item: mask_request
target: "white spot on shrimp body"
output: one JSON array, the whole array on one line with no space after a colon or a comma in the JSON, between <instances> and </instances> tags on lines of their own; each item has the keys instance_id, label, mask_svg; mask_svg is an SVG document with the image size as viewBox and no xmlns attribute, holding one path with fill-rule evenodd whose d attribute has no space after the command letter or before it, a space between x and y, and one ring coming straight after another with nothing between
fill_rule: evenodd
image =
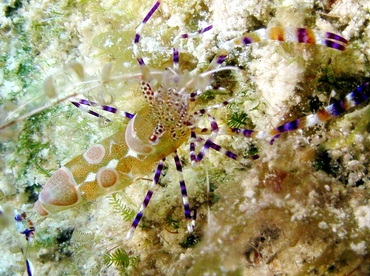
<instances>
[{"instance_id":1,"label":"white spot on shrimp body","mask_svg":"<svg viewBox=\"0 0 370 276\"><path fill-rule=\"evenodd\" d=\"M115 159L112 159L108 164L106 167L110 169L115 169L117 167L119 160Z\"/></svg>"},{"instance_id":2,"label":"white spot on shrimp body","mask_svg":"<svg viewBox=\"0 0 370 276\"><path fill-rule=\"evenodd\" d=\"M87 176L85 180L83 181L86 182L91 182L95 181L96 177L96 174L91 172L87 175Z\"/></svg>"}]
</instances>

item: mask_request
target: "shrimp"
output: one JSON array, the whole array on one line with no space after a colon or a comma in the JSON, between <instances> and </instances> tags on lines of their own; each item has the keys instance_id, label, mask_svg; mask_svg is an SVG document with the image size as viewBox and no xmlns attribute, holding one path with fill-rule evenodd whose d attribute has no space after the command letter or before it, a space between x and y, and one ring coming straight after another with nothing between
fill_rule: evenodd
<instances>
[{"instance_id":1,"label":"shrimp","mask_svg":"<svg viewBox=\"0 0 370 276\"><path fill-rule=\"evenodd\" d=\"M312 115L284 124L270 130L253 130L223 126L219 126L211 114L212 110L229 105L233 100L227 100L219 104L205 108L199 108L200 96L209 89L214 89L212 82L214 74L223 71L239 71L237 67L221 66L232 48L270 40L321 45L343 52L349 42L343 36L328 32L319 32L305 28L291 28L273 27L259 30L234 39L223 44L207 70L199 74L181 73L179 69L179 50L173 48L173 67L162 70L151 70L145 63L139 47L142 29L160 6L160 1L157 1L150 10L137 28L133 43L133 53L140 67L140 74L113 75L109 64L103 68L100 81L86 81L83 66L74 62L65 68L75 72L83 85L89 84L83 93L116 81L139 81L145 101L141 109L134 115L111 106L84 99L76 98L77 93L73 93L58 101L70 100L76 107L109 123L109 119L91 109L93 107L129 120L127 127L91 147L82 154L74 158L55 172L44 186L33 208L38 214L44 216L78 206L102 196L122 190L152 171L157 163L154 177L140 209L133 222L127 238L131 237L136 229L153 194L153 187L159 183L165 159L172 154L178 175L188 232L192 232L195 224L195 211L192 215L180 160L176 150L187 141L190 141L190 159L193 164L200 162L210 148L217 151L238 162L243 158L213 142L218 134L237 135L259 139L270 139L271 144L283 133L315 125L328 120L367 100L369 96L369 83L365 83L347 95L344 99L334 103ZM212 24L193 33L179 35L175 40L192 38L211 30ZM44 87L48 95L55 95L54 79L57 74L46 79ZM199 153L194 152L197 135L209 135ZM197 125L204 116L209 119L210 128L202 128ZM257 159L259 155L252 155L251 160Z\"/></svg>"}]
</instances>

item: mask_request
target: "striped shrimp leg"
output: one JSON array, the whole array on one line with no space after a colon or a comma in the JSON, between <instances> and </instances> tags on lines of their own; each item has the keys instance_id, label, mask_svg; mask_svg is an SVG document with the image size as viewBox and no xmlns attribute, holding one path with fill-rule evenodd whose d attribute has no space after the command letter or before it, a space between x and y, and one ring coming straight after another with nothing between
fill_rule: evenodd
<instances>
[{"instance_id":1,"label":"striped shrimp leg","mask_svg":"<svg viewBox=\"0 0 370 276\"><path fill-rule=\"evenodd\" d=\"M285 28L279 27L270 27L272 28L262 29L258 30L250 34L247 34L239 38L234 41L237 45L243 44L244 45L249 44L254 42L258 42L266 40L270 40L290 42L310 44L314 45L315 44L321 45L338 50L344 51L348 41L344 38L336 34L329 32L322 32L306 28L295 28L289 27Z\"/></svg>"},{"instance_id":2,"label":"striped shrimp leg","mask_svg":"<svg viewBox=\"0 0 370 276\"><path fill-rule=\"evenodd\" d=\"M216 121L213 117L209 116L210 120L211 129L210 130L206 129L201 129L200 132L206 133L210 131L211 132L211 136L207 138L207 139L197 156L195 150L196 133L195 130L191 131L190 150L190 157L192 164L193 165L200 162L204 157L209 149L212 149L219 152L223 154L229 158L239 161L241 160L241 156L239 156L233 152L226 149L212 141L216 138L216 137L219 131L219 127ZM260 157L258 155L254 155L254 156L252 156L252 160L256 160ZM227 101L223 102L227 104Z\"/></svg>"},{"instance_id":3,"label":"striped shrimp leg","mask_svg":"<svg viewBox=\"0 0 370 276\"><path fill-rule=\"evenodd\" d=\"M190 158L192 165L200 162L204 157L209 149L212 149L224 154L228 157L235 160L240 160L240 158L234 153L230 151L225 149L219 145L213 142L213 139L215 139L219 132L219 127L216 121L213 117L209 115L209 112L213 109L217 109L228 105L234 99L231 99L215 105L205 108L201 109L195 112L194 111L194 115L199 116L206 114L208 114L211 128L204 128L200 129L198 128L193 128L191 132L190 145ZM197 141L196 133L203 135L211 135L206 141L197 156L195 150L195 144ZM257 155L251 158L256 160L258 157Z\"/></svg>"},{"instance_id":4,"label":"striped shrimp leg","mask_svg":"<svg viewBox=\"0 0 370 276\"><path fill-rule=\"evenodd\" d=\"M24 234L27 242L25 250L21 249L21 250L25 258L26 264L26 272L28 276L33 276L34 274L34 268L32 263L28 258L28 253L29 245L35 234L36 229L33 223L27 216L25 212L20 213L18 210L14 210L14 214L15 226L18 231L20 234Z\"/></svg>"},{"instance_id":5,"label":"striped shrimp leg","mask_svg":"<svg viewBox=\"0 0 370 276\"><path fill-rule=\"evenodd\" d=\"M240 45L247 45L252 43L256 43L269 40L290 42L310 44L314 45L315 44L321 45L338 50L344 51L348 42L347 40L339 35L329 32L322 32L306 28L293 28L289 27L285 28L279 27L270 27L272 28L260 29L251 33L248 33L240 37L234 39L221 46L226 49L230 49L233 47Z\"/></svg>"},{"instance_id":6,"label":"striped shrimp leg","mask_svg":"<svg viewBox=\"0 0 370 276\"><path fill-rule=\"evenodd\" d=\"M303 128L310 127L320 123L325 122L329 120L342 114L348 110L366 101L370 96L370 83L366 82L359 86L340 100L338 100L315 113L299 119L285 123L269 131L261 131L244 129L234 128L230 128L229 134L236 134L248 137L264 139L269 137L273 137L269 144L271 144L283 133L292 131Z\"/></svg>"},{"instance_id":7,"label":"striped shrimp leg","mask_svg":"<svg viewBox=\"0 0 370 276\"><path fill-rule=\"evenodd\" d=\"M76 107L83 111L96 117L101 118L108 122L110 122L110 120L102 115L88 108L86 108L86 106L90 107L94 107L103 111L114 114L118 114L123 117L128 119L132 119L135 115L134 114L123 111L111 106L105 105L101 105L95 102L84 99L75 99L69 101Z\"/></svg>"},{"instance_id":8,"label":"striped shrimp leg","mask_svg":"<svg viewBox=\"0 0 370 276\"><path fill-rule=\"evenodd\" d=\"M180 188L181 192L182 200L184 208L185 218L187 222L187 227L188 233L194 232L193 231L195 224L195 219L196 213L194 210L194 216L192 219L191 215L188 198L187 193L186 185L183 177L182 168L181 162L177 154L176 150L173 155L179 179Z\"/></svg>"},{"instance_id":9,"label":"striped shrimp leg","mask_svg":"<svg viewBox=\"0 0 370 276\"><path fill-rule=\"evenodd\" d=\"M241 156L239 156L233 152L226 149L212 141L212 139L208 138L204 144L198 155L195 152L195 147L196 135L195 131L192 131L191 134L190 153L190 157L192 165L198 163L204 158L206 154L209 149L212 149L219 152L223 154L227 157L237 161L240 161L244 158ZM250 157L251 160L257 160L259 157L258 153Z\"/></svg>"},{"instance_id":10,"label":"striped shrimp leg","mask_svg":"<svg viewBox=\"0 0 370 276\"><path fill-rule=\"evenodd\" d=\"M198 31L191 33L186 33L178 35L174 40L174 44L177 45L179 39L187 39L196 37L212 29L212 27L214 26L210 25L206 27L198 30ZM179 71L179 52L177 48L173 48L173 69L177 74Z\"/></svg>"},{"instance_id":11,"label":"striped shrimp leg","mask_svg":"<svg viewBox=\"0 0 370 276\"><path fill-rule=\"evenodd\" d=\"M150 10L136 29L136 32L133 43L133 49L134 55L136 58L140 66L141 71L143 76L143 80L147 80L146 81L150 80L150 74L149 70L146 65L141 54L138 46L141 38L141 32L143 28L148 21L158 8L160 4L160 1L158 0L152 7Z\"/></svg>"},{"instance_id":12,"label":"striped shrimp leg","mask_svg":"<svg viewBox=\"0 0 370 276\"><path fill-rule=\"evenodd\" d=\"M218 54L211 63L210 68L218 68L226 58L228 53L235 47L248 45L254 43L271 40L276 41L287 42L302 43L314 45L321 45L341 51L344 51L349 41L339 35L329 32L318 31L306 28L299 28L287 27L285 28L277 26L273 27L260 29L231 40L222 44Z\"/></svg>"},{"instance_id":13,"label":"striped shrimp leg","mask_svg":"<svg viewBox=\"0 0 370 276\"><path fill-rule=\"evenodd\" d=\"M189 233L192 232L195 224L194 219L195 221L195 214L192 220L192 218L190 209L189 204L185 182L183 177L182 168L181 162L178 156L176 150L173 155L176 167L178 174L181 193L185 216L187 223L187 228ZM139 223L144 214L144 212L150 201L153 194L154 187L159 183L159 179L161 175L163 168L163 164L166 159L162 159L159 163L157 167L156 172L151 185L145 197L141 207L135 218L127 235L126 240L131 238Z\"/></svg>"},{"instance_id":14,"label":"striped shrimp leg","mask_svg":"<svg viewBox=\"0 0 370 276\"><path fill-rule=\"evenodd\" d=\"M159 183L159 179L163 169L163 166L165 159L163 159L159 161L152 183L145 197L141 207L134 220L131 226L131 228L127 234L126 237L127 240L131 238L138 225L140 221L143 216L145 210L149 203L154 192L153 189L154 191L155 186Z\"/></svg>"}]
</instances>

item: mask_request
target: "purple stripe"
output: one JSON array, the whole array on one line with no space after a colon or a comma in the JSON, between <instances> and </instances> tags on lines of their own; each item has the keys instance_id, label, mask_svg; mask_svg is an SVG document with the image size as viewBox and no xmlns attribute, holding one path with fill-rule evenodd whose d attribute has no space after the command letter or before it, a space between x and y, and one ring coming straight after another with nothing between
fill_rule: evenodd
<instances>
[{"instance_id":1,"label":"purple stripe","mask_svg":"<svg viewBox=\"0 0 370 276\"><path fill-rule=\"evenodd\" d=\"M145 17L143 21L141 22L145 24L150 18L153 14L158 8L160 4L160 1L157 1Z\"/></svg>"},{"instance_id":2,"label":"purple stripe","mask_svg":"<svg viewBox=\"0 0 370 276\"><path fill-rule=\"evenodd\" d=\"M197 212L196 209L193 209L193 215L192 219L195 221L197 216Z\"/></svg>"},{"instance_id":3,"label":"purple stripe","mask_svg":"<svg viewBox=\"0 0 370 276\"><path fill-rule=\"evenodd\" d=\"M189 204L184 204L184 208L185 218L188 219L186 220L191 219L191 215Z\"/></svg>"},{"instance_id":4,"label":"purple stripe","mask_svg":"<svg viewBox=\"0 0 370 276\"><path fill-rule=\"evenodd\" d=\"M174 157L174 158L177 171L180 172L182 172L182 168L180 160L177 154L176 155L176 151Z\"/></svg>"},{"instance_id":5,"label":"purple stripe","mask_svg":"<svg viewBox=\"0 0 370 276\"><path fill-rule=\"evenodd\" d=\"M190 159L192 162L195 161L196 156L195 155L195 144L194 142L190 142ZM191 131L191 140L194 141L195 141L196 137L196 135L194 131Z\"/></svg>"},{"instance_id":6,"label":"purple stripe","mask_svg":"<svg viewBox=\"0 0 370 276\"><path fill-rule=\"evenodd\" d=\"M187 193L186 186L184 180L181 180L179 181L181 190L182 197L187 197Z\"/></svg>"},{"instance_id":7,"label":"purple stripe","mask_svg":"<svg viewBox=\"0 0 370 276\"><path fill-rule=\"evenodd\" d=\"M80 108L80 104L76 102L72 101L71 102L72 104L78 108L79 106Z\"/></svg>"},{"instance_id":8,"label":"purple stripe","mask_svg":"<svg viewBox=\"0 0 370 276\"><path fill-rule=\"evenodd\" d=\"M259 159L259 155L257 153L255 156L254 154L251 158L252 160L256 160Z\"/></svg>"},{"instance_id":9,"label":"purple stripe","mask_svg":"<svg viewBox=\"0 0 370 276\"><path fill-rule=\"evenodd\" d=\"M276 130L280 133L282 133L294 130L298 128L299 126L299 119L297 120L293 120L295 121L288 122L282 125L277 127Z\"/></svg>"},{"instance_id":10,"label":"purple stripe","mask_svg":"<svg viewBox=\"0 0 370 276\"><path fill-rule=\"evenodd\" d=\"M152 190L148 190L147 194L146 195L142 205L144 206L145 209L149 203L151 198L153 194L153 191Z\"/></svg>"},{"instance_id":11,"label":"purple stripe","mask_svg":"<svg viewBox=\"0 0 370 276\"><path fill-rule=\"evenodd\" d=\"M84 99L80 99L79 103L84 105L91 106L91 104L93 105L97 104L96 103L88 101L89 100Z\"/></svg>"},{"instance_id":12,"label":"purple stripe","mask_svg":"<svg viewBox=\"0 0 370 276\"><path fill-rule=\"evenodd\" d=\"M112 113L116 113L117 111L117 109L113 107L109 106L102 106L102 108L101 106L102 110Z\"/></svg>"},{"instance_id":13,"label":"purple stripe","mask_svg":"<svg viewBox=\"0 0 370 276\"><path fill-rule=\"evenodd\" d=\"M204 146L204 147L208 149L209 148L211 148L217 151L220 151L221 150L221 146L218 145L213 142L209 139L208 138Z\"/></svg>"},{"instance_id":14,"label":"purple stripe","mask_svg":"<svg viewBox=\"0 0 370 276\"><path fill-rule=\"evenodd\" d=\"M210 25L205 28L199 30L198 33L201 34L208 31L212 29L212 27L214 26Z\"/></svg>"},{"instance_id":15,"label":"purple stripe","mask_svg":"<svg viewBox=\"0 0 370 276\"><path fill-rule=\"evenodd\" d=\"M208 150L213 142L209 139L207 139L207 140L203 147L205 150Z\"/></svg>"},{"instance_id":16,"label":"purple stripe","mask_svg":"<svg viewBox=\"0 0 370 276\"><path fill-rule=\"evenodd\" d=\"M138 33L135 34L134 43L137 44L139 42L140 38L140 34Z\"/></svg>"},{"instance_id":17,"label":"purple stripe","mask_svg":"<svg viewBox=\"0 0 370 276\"><path fill-rule=\"evenodd\" d=\"M336 34L330 32L326 32L326 38L339 41L344 43L347 44L348 44L348 40L347 40L344 38Z\"/></svg>"},{"instance_id":18,"label":"purple stripe","mask_svg":"<svg viewBox=\"0 0 370 276\"><path fill-rule=\"evenodd\" d=\"M211 124L212 131L218 131L219 129L218 125L216 121L212 121Z\"/></svg>"},{"instance_id":19,"label":"purple stripe","mask_svg":"<svg viewBox=\"0 0 370 276\"><path fill-rule=\"evenodd\" d=\"M253 39L252 38L248 36L244 36L242 39L242 41L243 45L247 45L253 43Z\"/></svg>"},{"instance_id":20,"label":"purple stripe","mask_svg":"<svg viewBox=\"0 0 370 276\"><path fill-rule=\"evenodd\" d=\"M242 133L245 137L251 137L254 132L253 130L245 129L244 130L243 128Z\"/></svg>"},{"instance_id":21,"label":"purple stripe","mask_svg":"<svg viewBox=\"0 0 370 276\"><path fill-rule=\"evenodd\" d=\"M131 227L135 229L136 229L136 228L138 225L143 215L143 212L139 212L136 216L133 222Z\"/></svg>"},{"instance_id":22,"label":"purple stripe","mask_svg":"<svg viewBox=\"0 0 370 276\"><path fill-rule=\"evenodd\" d=\"M28 276L32 276L33 275L32 272L30 262L27 258L26 261L26 266L27 274Z\"/></svg>"},{"instance_id":23,"label":"purple stripe","mask_svg":"<svg viewBox=\"0 0 370 276\"><path fill-rule=\"evenodd\" d=\"M218 56L216 63L218 64L222 64L225 60L227 56L225 55L222 55Z\"/></svg>"},{"instance_id":24,"label":"purple stripe","mask_svg":"<svg viewBox=\"0 0 370 276\"><path fill-rule=\"evenodd\" d=\"M142 58L137 58L137 60L140 66L145 66L145 63Z\"/></svg>"},{"instance_id":25,"label":"purple stripe","mask_svg":"<svg viewBox=\"0 0 370 276\"><path fill-rule=\"evenodd\" d=\"M305 28L297 28L297 36L298 42L303 43L307 43L307 29Z\"/></svg>"},{"instance_id":26,"label":"purple stripe","mask_svg":"<svg viewBox=\"0 0 370 276\"><path fill-rule=\"evenodd\" d=\"M230 151L226 151L225 155L230 158L234 159L235 161L237 159L237 155L234 153Z\"/></svg>"},{"instance_id":27,"label":"purple stripe","mask_svg":"<svg viewBox=\"0 0 370 276\"><path fill-rule=\"evenodd\" d=\"M158 184L161 173L163 169L163 161L166 159L162 159L159 163L157 167L155 175L153 179L153 182L156 184Z\"/></svg>"},{"instance_id":28,"label":"purple stripe","mask_svg":"<svg viewBox=\"0 0 370 276\"><path fill-rule=\"evenodd\" d=\"M369 98L370 96L369 82L367 82L359 86L349 94L350 99L354 102L355 105L357 105L363 102Z\"/></svg>"},{"instance_id":29,"label":"purple stripe","mask_svg":"<svg viewBox=\"0 0 370 276\"><path fill-rule=\"evenodd\" d=\"M194 162L196 160L195 151L196 150L191 150L190 154L190 158L191 162ZM190 143L193 144L194 147L194 143ZM191 148L191 145L190 146Z\"/></svg>"},{"instance_id":30,"label":"purple stripe","mask_svg":"<svg viewBox=\"0 0 370 276\"><path fill-rule=\"evenodd\" d=\"M26 240L28 240L32 233L34 233L35 229L34 227L29 228L31 229L26 229L23 231L19 233L26 235L24 236L26 236Z\"/></svg>"},{"instance_id":31,"label":"purple stripe","mask_svg":"<svg viewBox=\"0 0 370 276\"><path fill-rule=\"evenodd\" d=\"M189 35L187 34L183 34L182 33L181 38L184 38L185 39L189 37Z\"/></svg>"},{"instance_id":32,"label":"purple stripe","mask_svg":"<svg viewBox=\"0 0 370 276\"><path fill-rule=\"evenodd\" d=\"M237 134L241 133L246 137L248 138L252 136L255 131L254 130L244 129L235 128L231 128L231 131L237 133Z\"/></svg>"},{"instance_id":33,"label":"purple stripe","mask_svg":"<svg viewBox=\"0 0 370 276\"><path fill-rule=\"evenodd\" d=\"M346 50L345 49L345 46L342 45L330 40L325 40L325 46L335 49L342 51Z\"/></svg>"},{"instance_id":34,"label":"purple stripe","mask_svg":"<svg viewBox=\"0 0 370 276\"><path fill-rule=\"evenodd\" d=\"M124 112L126 118L131 119L135 116L135 114L127 113L129 112Z\"/></svg>"},{"instance_id":35,"label":"purple stripe","mask_svg":"<svg viewBox=\"0 0 370 276\"><path fill-rule=\"evenodd\" d=\"M103 116L94 111L90 110L88 110L88 113L94 116L99 117L103 117Z\"/></svg>"},{"instance_id":36,"label":"purple stripe","mask_svg":"<svg viewBox=\"0 0 370 276\"><path fill-rule=\"evenodd\" d=\"M204 156L204 152L201 151L198 155L196 159L196 162L200 162L202 160Z\"/></svg>"},{"instance_id":37,"label":"purple stripe","mask_svg":"<svg viewBox=\"0 0 370 276\"><path fill-rule=\"evenodd\" d=\"M190 144L190 153L192 154L195 150L195 145L192 141Z\"/></svg>"},{"instance_id":38,"label":"purple stripe","mask_svg":"<svg viewBox=\"0 0 370 276\"><path fill-rule=\"evenodd\" d=\"M275 140L279 138L281 134L278 134L274 136L270 141L270 145L274 145L272 144L276 141Z\"/></svg>"},{"instance_id":39,"label":"purple stripe","mask_svg":"<svg viewBox=\"0 0 370 276\"><path fill-rule=\"evenodd\" d=\"M344 101L343 100L341 101L336 101L330 105L326 107L326 111L331 115L335 117L336 116L338 116L346 111L344 107L343 106Z\"/></svg>"},{"instance_id":40,"label":"purple stripe","mask_svg":"<svg viewBox=\"0 0 370 276\"><path fill-rule=\"evenodd\" d=\"M179 53L177 49L173 48L173 62L174 64L178 64L179 62Z\"/></svg>"},{"instance_id":41,"label":"purple stripe","mask_svg":"<svg viewBox=\"0 0 370 276\"><path fill-rule=\"evenodd\" d=\"M15 221L20 222L23 220L21 214L16 214L14 217Z\"/></svg>"}]
</instances>

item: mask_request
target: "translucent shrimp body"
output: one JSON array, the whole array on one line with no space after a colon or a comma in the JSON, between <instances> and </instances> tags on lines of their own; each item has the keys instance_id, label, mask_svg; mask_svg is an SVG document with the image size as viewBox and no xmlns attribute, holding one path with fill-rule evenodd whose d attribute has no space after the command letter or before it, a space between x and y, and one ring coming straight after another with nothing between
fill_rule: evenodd
<instances>
[{"instance_id":1,"label":"translucent shrimp body","mask_svg":"<svg viewBox=\"0 0 370 276\"><path fill-rule=\"evenodd\" d=\"M367 100L369 96L369 84L365 83L352 92L344 99L321 110L317 113L279 126L270 130L253 130L225 127L221 130L209 110L226 106L232 100L207 108L199 108L198 97L210 88L213 74L225 70L239 70L234 67L220 67L231 48L265 40L273 40L322 45L343 52L349 41L340 36L329 32L321 33L305 28L285 28L277 27L259 30L234 39L222 45L206 72L199 74L181 74L179 68L179 51L173 48L173 68L154 71L147 67L140 52L139 45L141 37L141 30L159 7L161 1L157 1L137 28L133 44L133 51L140 67L140 74L125 76L110 76L108 69L99 86L114 80L138 80L145 100L139 112L131 114L109 106L99 105L90 101L81 99L71 101L75 106L81 109L93 106L110 113L120 114L130 120L126 128L103 140L69 162L55 172L43 188L34 207L37 213L43 216L70 208L123 189L149 173L157 166L152 184L135 219L127 236L129 239L138 225L152 196L154 187L159 181L165 157L173 155L178 175L188 232L194 229L194 218L191 214L181 163L176 151L186 141L190 140L190 159L192 163L200 162L210 148L220 152L232 159L240 161L241 157L230 151L224 149L212 141L219 134L238 135L260 139L272 138L271 143L281 134L301 128L309 127L328 120ZM195 142L198 134L209 135L198 154L195 153ZM194 33L180 35L176 39L186 39L209 31L213 26L209 26ZM208 116L211 126L207 129L199 128L198 123L202 116ZM103 118L105 117L87 108L89 114ZM49 90L54 91L49 77L47 84ZM79 66L78 75L83 75ZM252 159L258 158L257 154Z\"/></svg>"}]
</instances>

